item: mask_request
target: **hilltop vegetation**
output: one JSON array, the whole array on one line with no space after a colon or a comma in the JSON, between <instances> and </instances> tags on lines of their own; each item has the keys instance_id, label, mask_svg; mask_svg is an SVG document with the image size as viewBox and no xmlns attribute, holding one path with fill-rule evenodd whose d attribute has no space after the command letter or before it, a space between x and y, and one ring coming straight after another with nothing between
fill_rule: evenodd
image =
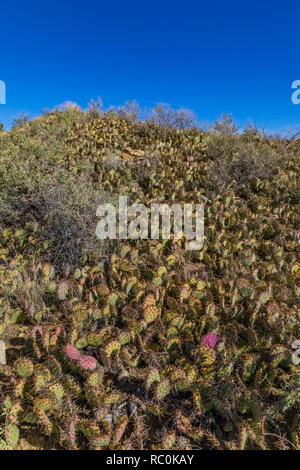
<instances>
[{"instance_id":1,"label":"hilltop vegetation","mask_svg":"<svg viewBox=\"0 0 300 470\"><path fill-rule=\"evenodd\" d=\"M299 196L300 140L269 137L250 127L239 135L229 117L205 133L192 125L192 115L157 109L150 121L136 121L138 109L99 112L96 105L85 113L75 107L49 112L29 122L22 120L9 132L0 131L0 336L6 345L7 364L0 366L0 448L5 449L34 447L44 449L300 449L299 394L300 368L292 362L292 342L300 338ZM98 203L117 201L119 195L127 195L129 202L205 203L205 244L201 251L185 251L185 240L125 240L99 241L95 236Z\"/></svg>"}]
</instances>

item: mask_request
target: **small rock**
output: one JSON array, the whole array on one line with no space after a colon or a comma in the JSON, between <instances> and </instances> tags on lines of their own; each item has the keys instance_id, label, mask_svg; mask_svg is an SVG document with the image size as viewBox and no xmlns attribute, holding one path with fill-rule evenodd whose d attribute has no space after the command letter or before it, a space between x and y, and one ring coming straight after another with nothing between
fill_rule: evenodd
<instances>
[{"instance_id":1,"label":"small rock","mask_svg":"<svg viewBox=\"0 0 300 470\"><path fill-rule=\"evenodd\" d=\"M0 340L0 364L2 365L6 365L6 356L5 345L4 341Z\"/></svg>"}]
</instances>

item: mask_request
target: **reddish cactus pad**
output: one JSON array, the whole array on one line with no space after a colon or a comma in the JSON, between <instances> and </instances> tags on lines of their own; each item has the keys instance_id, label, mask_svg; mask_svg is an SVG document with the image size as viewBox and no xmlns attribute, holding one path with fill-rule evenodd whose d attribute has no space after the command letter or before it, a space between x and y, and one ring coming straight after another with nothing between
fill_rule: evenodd
<instances>
[{"instance_id":1,"label":"reddish cactus pad","mask_svg":"<svg viewBox=\"0 0 300 470\"><path fill-rule=\"evenodd\" d=\"M74 360L78 360L80 357L80 353L72 344L68 344L66 347L66 354L69 359Z\"/></svg>"},{"instance_id":2,"label":"reddish cactus pad","mask_svg":"<svg viewBox=\"0 0 300 470\"><path fill-rule=\"evenodd\" d=\"M95 369L97 364L95 359L93 357L89 356L82 356L80 359L79 363L81 368L84 370L93 370Z\"/></svg>"},{"instance_id":3,"label":"reddish cactus pad","mask_svg":"<svg viewBox=\"0 0 300 470\"><path fill-rule=\"evenodd\" d=\"M214 348L217 342L217 336L213 333L207 333L202 339L202 344L209 347Z\"/></svg>"}]
</instances>

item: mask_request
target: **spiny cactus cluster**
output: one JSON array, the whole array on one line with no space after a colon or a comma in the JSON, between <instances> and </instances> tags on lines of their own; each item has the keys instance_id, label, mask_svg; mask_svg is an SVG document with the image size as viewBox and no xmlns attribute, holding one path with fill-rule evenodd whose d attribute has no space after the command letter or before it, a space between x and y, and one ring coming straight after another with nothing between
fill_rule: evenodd
<instances>
[{"instance_id":1,"label":"spiny cactus cluster","mask_svg":"<svg viewBox=\"0 0 300 470\"><path fill-rule=\"evenodd\" d=\"M299 249L299 217L294 185L299 169L300 143L291 141L285 165L278 168L275 179L254 177L235 190L230 187L220 194L214 186L209 170L213 163L207 153L207 136L199 130L185 131L162 130L152 125L133 124L113 115L97 119L83 118L65 126L65 141L69 151L60 161L67 171L76 174L90 173L94 182L109 191L127 192L134 202L150 203L154 201L197 202L205 197L205 242L202 251L185 251L184 239L118 241L106 260L95 260L91 254L83 253L81 264L60 270L47 257L52 240L45 243L37 215L33 208L23 225L15 227L8 217L0 232L1 334L23 336L17 347L9 346L8 365L1 368L0 449L15 449L28 433L38 431L58 449L250 449L300 448L299 393L300 370L292 361L292 342L300 338L299 319L300 278ZM17 138L39 140L39 134L30 133L30 122L26 131L0 136L2 147L15 152ZM104 164L109 150L119 155L121 165L108 171ZM43 118L40 125L51 130L64 115L54 113ZM137 152L136 159L121 159L128 146ZM274 140L262 142L273 149L283 144ZM236 140L243 141L244 136L235 136Z\"/></svg>"}]
</instances>

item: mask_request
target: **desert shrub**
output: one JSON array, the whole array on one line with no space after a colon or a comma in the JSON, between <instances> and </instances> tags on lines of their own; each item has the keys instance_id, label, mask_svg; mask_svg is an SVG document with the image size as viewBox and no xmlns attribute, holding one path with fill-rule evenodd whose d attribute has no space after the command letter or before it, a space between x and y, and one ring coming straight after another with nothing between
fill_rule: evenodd
<instances>
[{"instance_id":1,"label":"desert shrub","mask_svg":"<svg viewBox=\"0 0 300 470\"><path fill-rule=\"evenodd\" d=\"M29 120L30 119L29 115L23 112L19 115L19 116L14 118L13 121L13 127L16 128L21 128L25 126Z\"/></svg>"},{"instance_id":2,"label":"desert shrub","mask_svg":"<svg viewBox=\"0 0 300 470\"><path fill-rule=\"evenodd\" d=\"M100 191L96 191L92 184L84 178L77 177L62 181L54 181L43 188L31 198L31 212L43 228L43 237L45 241L49 241L49 259L57 268L62 268L68 265L73 267L88 259L93 259L94 263L98 259L106 259L109 254L111 244L107 241L102 242L96 238L95 231L97 223L96 210L99 204L107 202L112 202L112 197Z\"/></svg>"},{"instance_id":3,"label":"desert shrub","mask_svg":"<svg viewBox=\"0 0 300 470\"><path fill-rule=\"evenodd\" d=\"M159 103L152 111L149 117L150 121L152 121L160 126L168 128L181 129L187 129L195 125L196 119L193 111L186 109L178 109L176 110L172 109L170 105L162 103Z\"/></svg>"},{"instance_id":4,"label":"desert shrub","mask_svg":"<svg viewBox=\"0 0 300 470\"><path fill-rule=\"evenodd\" d=\"M57 106L57 109L60 111L64 112L81 111L81 109L79 105L75 102L67 100L68 101L65 101L61 104Z\"/></svg>"},{"instance_id":5,"label":"desert shrub","mask_svg":"<svg viewBox=\"0 0 300 470\"><path fill-rule=\"evenodd\" d=\"M141 115L141 109L139 104L134 100L130 101L128 101L122 106L118 108L118 114L122 119L126 119L134 122L138 121Z\"/></svg>"},{"instance_id":6,"label":"desert shrub","mask_svg":"<svg viewBox=\"0 0 300 470\"><path fill-rule=\"evenodd\" d=\"M142 139L153 140L165 140L168 133L170 133L174 130L170 128L163 127L157 124L152 120L147 120L135 123L135 133L138 137Z\"/></svg>"},{"instance_id":7,"label":"desert shrub","mask_svg":"<svg viewBox=\"0 0 300 470\"><path fill-rule=\"evenodd\" d=\"M244 136L245 140L252 140L256 138L257 139L264 136L265 135L264 131L262 131L257 127L256 123L248 122L248 123L244 130L243 131L242 135Z\"/></svg>"},{"instance_id":8,"label":"desert shrub","mask_svg":"<svg viewBox=\"0 0 300 470\"><path fill-rule=\"evenodd\" d=\"M93 99L89 102L88 107L88 112L91 118L94 119L99 118L103 111L103 102L101 98L99 97L95 100Z\"/></svg>"},{"instance_id":9,"label":"desert shrub","mask_svg":"<svg viewBox=\"0 0 300 470\"><path fill-rule=\"evenodd\" d=\"M47 130L47 136L44 134L40 139L31 138L33 127L28 127L19 134L14 130L9 134L2 136L0 143L2 149L0 163L0 216L2 221L8 218L12 220L21 217L29 203L30 194L46 184L53 179L54 169L59 174L62 164L62 159L65 154L66 149L59 139L52 135ZM35 130L35 133L40 131L39 125Z\"/></svg>"},{"instance_id":10,"label":"desert shrub","mask_svg":"<svg viewBox=\"0 0 300 470\"><path fill-rule=\"evenodd\" d=\"M37 264L33 263L31 265L19 266L17 270L13 268L11 269L7 269L6 281L1 284L0 291L1 296L8 301L12 309L21 309L20 312L19 317L23 317L22 312L26 315L26 319L32 319L39 312L43 309L44 304L43 299L47 291L47 287L40 275Z\"/></svg>"},{"instance_id":11,"label":"desert shrub","mask_svg":"<svg viewBox=\"0 0 300 470\"><path fill-rule=\"evenodd\" d=\"M101 203L110 200L108 195L103 201L104 192L94 186L88 176L77 176L67 171L64 165L64 159L68 157L69 152L64 140L78 110L72 109L67 112L57 111L46 117L48 124L46 131L40 120L35 120L30 123L25 133L18 135L13 131L0 142L5 149L0 160L0 220L3 226L15 224L22 226L26 220L33 218L39 225L42 239L46 242L50 243L49 254L51 261L60 269L67 264L73 265L79 263L82 256L94 253L96 257L104 256L110 244L105 244L95 239L94 231L97 223L96 214L96 208ZM54 118L56 123L55 130L51 129L51 123Z\"/></svg>"},{"instance_id":12,"label":"desert shrub","mask_svg":"<svg viewBox=\"0 0 300 470\"><path fill-rule=\"evenodd\" d=\"M208 150L208 155L212 161L210 168L210 175L216 190L221 191L228 187L238 189L245 184L249 183L253 177L264 179L274 177L279 171L281 167L287 159L288 148L278 148L270 141L259 138L258 134L247 135L247 140L242 136L231 134L222 134L210 133L205 139Z\"/></svg>"},{"instance_id":13,"label":"desert shrub","mask_svg":"<svg viewBox=\"0 0 300 470\"><path fill-rule=\"evenodd\" d=\"M94 255L94 259L105 257L106 250L109 250L109 244L101 243L94 235L97 222L96 215L96 207L103 202L107 202L111 199L102 192L96 190L88 179L67 175L62 172L56 176L36 173L34 179L32 173L25 173L22 166L23 173L19 173L18 185L14 191L12 186L10 191L1 205L3 222L15 223L19 225L29 218L35 220L40 228L41 239L48 245L47 252L50 260L57 268L62 269L67 263L72 266L80 264L81 257ZM13 171L19 170L18 166Z\"/></svg>"},{"instance_id":14,"label":"desert shrub","mask_svg":"<svg viewBox=\"0 0 300 470\"><path fill-rule=\"evenodd\" d=\"M216 121L214 126L212 129L216 134L225 136L237 134L238 128L234 122L231 114L229 114L223 113L220 119Z\"/></svg>"}]
</instances>

